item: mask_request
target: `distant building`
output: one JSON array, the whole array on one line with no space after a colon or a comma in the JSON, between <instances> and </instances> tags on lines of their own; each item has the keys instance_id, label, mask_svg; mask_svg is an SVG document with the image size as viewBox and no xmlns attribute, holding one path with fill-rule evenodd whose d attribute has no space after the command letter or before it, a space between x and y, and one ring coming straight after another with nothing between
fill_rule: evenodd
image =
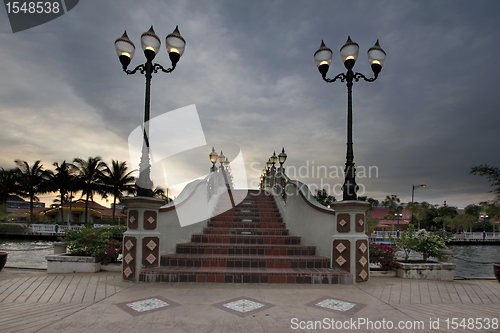
<instances>
[{"instance_id":1,"label":"distant building","mask_svg":"<svg viewBox=\"0 0 500 333\"><path fill-rule=\"evenodd\" d=\"M7 214L12 213L20 209L30 209L30 202L23 199L17 196L16 196L10 195L12 196L9 196L6 202L7 210ZM45 203L39 202L33 202L33 207L36 208L45 208Z\"/></svg>"}]
</instances>

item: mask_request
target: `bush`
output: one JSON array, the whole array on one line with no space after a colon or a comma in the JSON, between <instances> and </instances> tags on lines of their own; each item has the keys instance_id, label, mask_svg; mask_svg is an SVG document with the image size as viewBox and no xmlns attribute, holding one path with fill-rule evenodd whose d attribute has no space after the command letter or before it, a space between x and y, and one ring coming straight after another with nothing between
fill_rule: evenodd
<instances>
[{"instance_id":1,"label":"bush","mask_svg":"<svg viewBox=\"0 0 500 333\"><path fill-rule=\"evenodd\" d=\"M2 224L4 223L0 224L0 234L20 234L25 232L25 227L21 226L23 225L15 224Z\"/></svg>"},{"instance_id":2,"label":"bush","mask_svg":"<svg viewBox=\"0 0 500 333\"><path fill-rule=\"evenodd\" d=\"M370 262L372 263L379 264L383 270L397 269L400 266L394 261L395 257L395 252L393 248L389 245L377 243L370 243L369 247L370 255Z\"/></svg>"},{"instance_id":3,"label":"bush","mask_svg":"<svg viewBox=\"0 0 500 333\"><path fill-rule=\"evenodd\" d=\"M112 239L113 233L105 228L84 228L80 230L73 230L67 231L67 235L63 240L67 245L70 253L74 255L95 257L98 262L113 262L117 261L118 257L122 252L122 242L115 239Z\"/></svg>"}]
</instances>

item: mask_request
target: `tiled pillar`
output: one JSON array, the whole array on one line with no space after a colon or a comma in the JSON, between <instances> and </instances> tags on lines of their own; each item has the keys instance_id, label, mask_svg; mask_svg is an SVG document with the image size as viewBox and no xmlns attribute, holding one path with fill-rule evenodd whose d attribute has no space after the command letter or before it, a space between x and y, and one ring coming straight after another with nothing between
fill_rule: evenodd
<instances>
[{"instance_id":1,"label":"tiled pillar","mask_svg":"<svg viewBox=\"0 0 500 333\"><path fill-rule=\"evenodd\" d=\"M160 234L158 230L158 226L159 208L165 204L162 199L143 197L128 197L123 199L128 211L127 216L127 230L124 234L123 245L123 254L122 277L125 280L138 282L140 273L143 268L160 267Z\"/></svg>"},{"instance_id":2,"label":"tiled pillar","mask_svg":"<svg viewBox=\"0 0 500 333\"><path fill-rule=\"evenodd\" d=\"M332 268L350 272L354 284L369 281L369 258L368 237L365 232L366 211L370 208L370 204L366 202L356 201L342 201L333 203L330 207L334 209L336 213L335 222L335 231L332 242L331 261Z\"/></svg>"}]
</instances>

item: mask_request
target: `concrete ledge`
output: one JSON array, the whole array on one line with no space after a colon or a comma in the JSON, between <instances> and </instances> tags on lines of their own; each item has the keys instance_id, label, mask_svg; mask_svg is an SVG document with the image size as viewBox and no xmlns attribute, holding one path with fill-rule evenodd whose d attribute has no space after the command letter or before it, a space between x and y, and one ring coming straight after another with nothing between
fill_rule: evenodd
<instances>
[{"instance_id":1,"label":"concrete ledge","mask_svg":"<svg viewBox=\"0 0 500 333\"><path fill-rule=\"evenodd\" d=\"M384 271L370 270L370 277L396 277L397 275L397 271L395 270Z\"/></svg>"},{"instance_id":2,"label":"concrete ledge","mask_svg":"<svg viewBox=\"0 0 500 333\"><path fill-rule=\"evenodd\" d=\"M453 281L454 277L454 273L456 266L455 264L449 263L438 262L434 263L411 263L397 262L401 266L397 271L397 276L401 278L408 279L427 279L432 280Z\"/></svg>"},{"instance_id":3,"label":"concrete ledge","mask_svg":"<svg viewBox=\"0 0 500 333\"><path fill-rule=\"evenodd\" d=\"M117 272L121 272L122 270L122 263L101 263L101 271Z\"/></svg>"},{"instance_id":4,"label":"concrete ledge","mask_svg":"<svg viewBox=\"0 0 500 333\"><path fill-rule=\"evenodd\" d=\"M93 273L97 272L101 270L101 264L92 257L80 256L75 256L67 254L55 254L53 255L48 255L45 257L47 261L47 273L51 274L52 273Z\"/></svg>"}]
</instances>

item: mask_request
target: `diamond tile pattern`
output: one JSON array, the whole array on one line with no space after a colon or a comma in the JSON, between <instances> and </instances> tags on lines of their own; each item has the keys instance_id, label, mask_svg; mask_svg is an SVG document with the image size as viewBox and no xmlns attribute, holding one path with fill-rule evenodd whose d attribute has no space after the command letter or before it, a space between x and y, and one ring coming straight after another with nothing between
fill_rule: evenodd
<instances>
[{"instance_id":1,"label":"diamond tile pattern","mask_svg":"<svg viewBox=\"0 0 500 333\"><path fill-rule=\"evenodd\" d=\"M317 299L304 305L318 309L322 309L328 311L339 314L340 313L344 315L348 315L350 316L364 308L367 304L355 303L350 301L342 300L337 298L325 296L321 298Z\"/></svg>"},{"instance_id":2,"label":"diamond tile pattern","mask_svg":"<svg viewBox=\"0 0 500 333\"><path fill-rule=\"evenodd\" d=\"M152 251L156 248L157 244L152 240L150 240L146 246Z\"/></svg>"},{"instance_id":3,"label":"diamond tile pattern","mask_svg":"<svg viewBox=\"0 0 500 333\"><path fill-rule=\"evenodd\" d=\"M125 245L126 249L130 251L130 249L134 246L132 242L133 241L128 240Z\"/></svg>"},{"instance_id":4,"label":"diamond tile pattern","mask_svg":"<svg viewBox=\"0 0 500 333\"><path fill-rule=\"evenodd\" d=\"M365 243L363 243L359 246L359 250L360 249L362 253L365 253L367 249L367 245L366 247Z\"/></svg>"},{"instance_id":5,"label":"diamond tile pattern","mask_svg":"<svg viewBox=\"0 0 500 333\"><path fill-rule=\"evenodd\" d=\"M128 267L126 267L126 269L124 271L125 276L128 277L133 273L131 269Z\"/></svg>"},{"instance_id":6,"label":"diamond tile pattern","mask_svg":"<svg viewBox=\"0 0 500 333\"><path fill-rule=\"evenodd\" d=\"M341 243L337 245L336 249L337 249L339 253L342 253L346 248L346 246L342 243Z\"/></svg>"},{"instance_id":7,"label":"diamond tile pattern","mask_svg":"<svg viewBox=\"0 0 500 333\"><path fill-rule=\"evenodd\" d=\"M243 299L235 301L229 303L223 304L224 307L243 313L244 313L258 309L265 306L264 304L252 301L246 299Z\"/></svg>"},{"instance_id":8,"label":"diamond tile pattern","mask_svg":"<svg viewBox=\"0 0 500 333\"><path fill-rule=\"evenodd\" d=\"M130 254L129 252L124 258L125 261L128 265L133 259L133 258Z\"/></svg>"},{"instance_id":9,"label":"diamond tile pattern","mask_svg":"<svg viewBox=\"0 0 500 333\"><path fill-rule=\"evenodd\" d=\"M249 315L253 315L258 312L268 309L275 306L275 305L245 296L242 296L237 298L225 301L211 305L220 309L233 314L237 315L241 317L245 317Z\"/></svg>"},{"instance_id":10,"label":"diamond tile pattern","mask_svg":"<svg viewBox=\"0 0 500 333\"><path fill-rule=\"evenodd\" d=\"M368 273L364 270L363 269L359 275L364 281L368 275Z\"/></svg>"},{"instance_id":11,"label":"diamond tile pattern","mask_svg":"<svg viewBox=\"0 0 500 333\"><path fill-rule=\"evenodd\" d=\"M128 302L127 306L134 310L138 312L143 312L169 306L169 304L168 303L156 298L152 298L148 299L135 302L129 303Z\"/></svg>"},{"instance_id":12,"label":"diamond tile pattern","mask_svg":"<svg viewBox=\"0 0 500 333\"><path fill-rule=\"evenodd\" d=\"M333 310L341 311L344 312L349 310L356 306L356 304L348 302L346 302L328 298L324 300L319 302L316 304L317 306Z\"/></svg>"},{"instance_id":13,"label":"diamond tile pattern","mask_svg":"<svg viewBox=\"0 0 500 333\"><path fill-rule=\"evenodd\" d=\"M339 256L336 261L341 267L346 261L342 256Z\"/></svg>"},{"instance_id":14,"label":"diamond tile pattern","mask_svg":"<svg viewBox=\"0 0 500 333\"><path fill-rule=\"evenodd\" d=\"M345 226L347 222L343 219L338 223L342 226Z\"/></svg>"},{"instance_id":15,"label":"diamond tile pattern","mask_svg":"<svg viewBox=\"0 0 500 333\"><path fill-rule=\"evenodd\" d=\"M146 258L147 261L151 264L153 264L157 258L152 254L149 254Z\"/></svg>"},{"instance_id":16,"label":"diamond tile pattern","mask_svg":"<svg viewBox=\"0 0 500 333\"><path fill-rule=\"evenodd\" d=\"M134 317L154 312L173 308L174 307L181 305L177 303L165 298L161 296L154 296L149 298L125 302L117 304L115 305L117 306Z\"/></svg>"},{"instance_id":17,"label":"diamond tile pattern","mask_svg":"<svg viewBox=\"0 0 500 333\"><path fill-rule=\"evenodd\" d=\"M153 217L149 217L147 220L150 224L154 223L155 219Z\"/></svg>"},{"instance_id":18,"label":"diamond tile pattern","mask_svg":"<svg viewBox=\"0 0 500 333\"><path fill-rule=\"evenodd\" d=\"M367 262L367 259L364 257L363 257L359 260L359 264L360 262L362 266L366 266Z\"/></svg>"}]
</instances>

